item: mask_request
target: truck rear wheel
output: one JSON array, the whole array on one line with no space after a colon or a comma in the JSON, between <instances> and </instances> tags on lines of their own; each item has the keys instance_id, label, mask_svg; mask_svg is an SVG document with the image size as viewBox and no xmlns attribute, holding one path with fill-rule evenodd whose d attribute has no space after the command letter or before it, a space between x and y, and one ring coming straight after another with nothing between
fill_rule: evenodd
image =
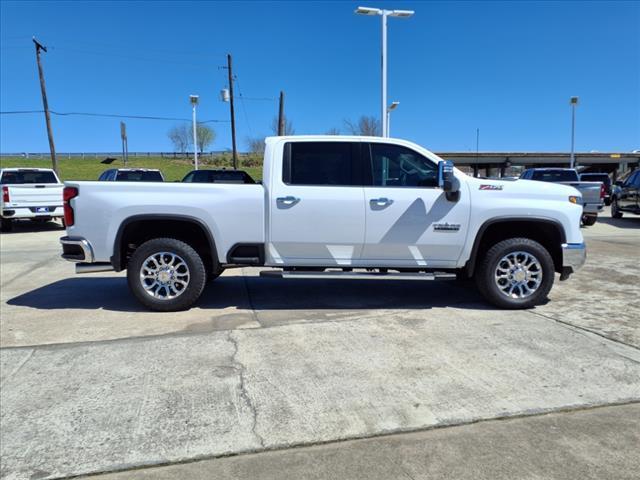
<instances>
[{"instance_id":1,"label":"truck rear wheel","mask_svg":"<svg viewBox=\"0 0 640 480\"><path fill-rule=\"evenodd\" d=\"M13 223L12 219L5 218L1 218L1 223L0 230L3 232L11 232L13 228Z\"/></svg>"},{"instance_id":2,"label":"truck rear wheel","mask_svg":"<svg viewBox=\"0 0 640 480\"><path fill-rule=\"evenodd\" d=\"M584 215L583 220L583 224L586 226L591 226L595 224L597 220L597 215Z\"/></svg>"},{"instance_id":3,"label":"truck rear wheel","mask_svg":"<svg viewBox=\"0 0 640 480\"><path fill-rule=\"evenodd\" d=\"M184 242L169 238L157 238L146 242L136 249L131 257L127 267L127 275L129 287L136 298L149 309L157 311L177 311L187 309L193 305L200 296L204 288L206 280L206 274L205 267L200 256L191 246Z\"/></svg>"},{"instance_id":4,"label":"truck rear wheel","mask_svg":"<svg viewBox=\"0 0 640 480\"><path fill-rule=\"evenodd\" d=\"M502 308L511 309L523 309L530 308L543 302L546 298L553 284L554 278L554 264L551 255L540 243L527 238L513 238L499 242L489 249L482 260L475 277L477 287L484 297L492 304Z\"/></svg>"}]
</instances>

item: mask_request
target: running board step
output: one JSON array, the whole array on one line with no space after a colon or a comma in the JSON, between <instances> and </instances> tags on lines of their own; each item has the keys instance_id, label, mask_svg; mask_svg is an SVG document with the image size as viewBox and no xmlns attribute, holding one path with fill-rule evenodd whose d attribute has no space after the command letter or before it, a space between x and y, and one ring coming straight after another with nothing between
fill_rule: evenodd
<instances>
[{"instance_id":1,"label":"running board step","mask_svg":"<svg viewBox=\"0 0 640 480\"><path fill-rule=\"evenodd\" d=\"M423 281L432 280L454 280L457 278L455 273L437 272L430 273L420 272L397 272L391 273L369 272L355 272L333 271L320 272L314 271L289 271L267 270L259 272L261 277L279 278L288 279L337 279L360 280L419 280Z\"/></svg>"}]
</instances>

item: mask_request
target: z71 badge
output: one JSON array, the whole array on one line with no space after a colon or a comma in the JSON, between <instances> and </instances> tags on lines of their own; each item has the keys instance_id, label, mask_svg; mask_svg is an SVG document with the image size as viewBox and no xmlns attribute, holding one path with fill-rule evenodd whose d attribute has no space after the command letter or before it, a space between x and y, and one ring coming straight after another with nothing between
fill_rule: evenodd
<instances>
[{"instance_id":1,"label":"z71 badge","mask_svg":"<svg viewBox=\"0 0 640 480\"><path fill-rule=\"evenodd\" d=\"M479 190L503 190L503 185L495 185L483 184L479 186Z\"/></svg>"},{"instance_id":2,"label":"z71 badge","mask_svg":"<svg viewBox=\"0 0 640 480\"><path fill-rule=\"evenodd\" d=\"M434 231L441 232L455 232L460 230L461 225L459 224L439 223L441 224L433 224L433 227Z\"/></svg>"}]
</instances>

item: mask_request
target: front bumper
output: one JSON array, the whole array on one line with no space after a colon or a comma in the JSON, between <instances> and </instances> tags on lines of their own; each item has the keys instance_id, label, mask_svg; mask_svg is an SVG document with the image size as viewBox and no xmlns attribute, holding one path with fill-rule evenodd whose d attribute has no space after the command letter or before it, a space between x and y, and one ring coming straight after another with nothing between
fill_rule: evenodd
<instances>
[{"instance_id":1,"label":"front bumper","mask_svg":"<svg viewBox=\"0 0 640 480\"><path fill-rule=\"evenodd\" d=\"M64 236L59 239L62 246L63 252L61 256L66 260L74 262L93 263L94 261L94 256L92 248L88 241L81 237Z\"/></svg>"},{"instance_id":2,"label":"front bumper","mask_svg":"<svg viewBox=\"0 0 640 480\"><path fill-rule=\"evenodd\" d=\"M567 278L572 273L573 273L579 269L584 265L587 256L585 243L564 243L562 246L562 258L563 266L561 279Z\"/></svg>"}]
</instances>

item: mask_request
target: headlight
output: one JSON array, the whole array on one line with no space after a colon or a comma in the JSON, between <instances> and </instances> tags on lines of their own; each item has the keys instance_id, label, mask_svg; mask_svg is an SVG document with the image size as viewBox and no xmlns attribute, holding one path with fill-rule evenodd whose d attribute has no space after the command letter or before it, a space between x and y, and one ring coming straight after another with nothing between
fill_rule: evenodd
<instances>
[{"instance_id":1,"label":"headlight","mask_svg":"<svg viewBox=\"0 0 640 480\"><path fill-rule=\"evenodd\" d=\"M574 204L580 204L580 197L578 196L569 196L568 198L569 202L573 203Z\"/></svg>"}]
</instances>

